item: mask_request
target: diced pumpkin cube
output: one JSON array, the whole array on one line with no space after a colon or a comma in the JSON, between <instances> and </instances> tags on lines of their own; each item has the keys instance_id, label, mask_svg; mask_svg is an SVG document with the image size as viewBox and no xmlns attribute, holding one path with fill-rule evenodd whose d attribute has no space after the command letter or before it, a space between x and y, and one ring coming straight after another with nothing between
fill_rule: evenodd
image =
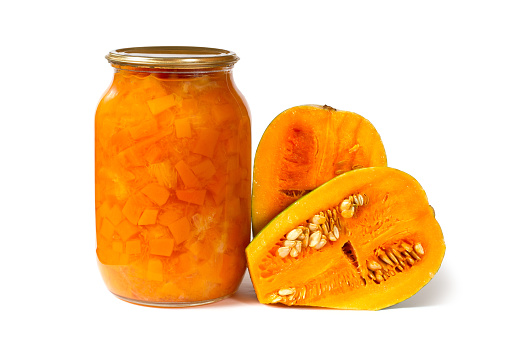
<instances>
[{"instance_id":1,"label":"diced pumpkin cube","mask_svg":"<svg viewBox=\"0 0 509 339\"><path fill-rule=\"evenodd\" d=\"M119 257L120 255L119 253L112 250L113 249L105 248L101 247L101 248L98 247L96 251L98 259L102 264L107 265L117 265L119 261Z\"/></svg>"},{"instance_id":2,"label":"diced pumpkin cube","mask_svg":"<svg viewBox=\"0 0 509 339\"><path fill-rule=\"evenodd\" d=\"M226 195L226 185L227 179L225 176L221 176L216 179L216 180L212 182L207 185L207 189L212 193L212 196L214 200L217 205L221 204L224 200Z\"/></svg>"},{"instance_id":3,"label":"diced pumpkin cube","mask_svg":"<svg viewBox=\"0 0 509 339\"><path fill-rule=\"evenodd\" d=\"M114 240L112 243L112 247L113 251L120 253L123 253L123 242L119 240Z\"/></svg>"},{"instance_id":4,"label":"diced pumpkin cube","mask_svg":"<svg viewBox=\"0 0 509 339\"><path fill-rule=\"evenodd\" d=\"M180 210L174 209L169 209L171 210L166 210L160 213L158 217L158 223L165 226L168 226L182 217L184 213L183 214Z\"/></svg>"},{"instance_id":5,"label":"diced pumpkin cube","mask_svg":"<svg viewBox=\"0 0 509 339\"><path fill-rule=\"evenodd\" d=\"M148 260L147 271L147 280L156 281L163 281L163 264L160 259L152 258Z\"/></svg>"},{"instance_id":6,"label":"diced pumpkin cube","mask_svg":"<svg viewBox=\"0 0 509 339\"><path fill-rule=\"evenodd\" d=\"M203 129L199 131L197 141L192 151L195 153L206 156L212 159L220 133L213 129Z\"/></svg>"},{"instance_id":7,"label":"diced pumpkin cube","mask_svg":"<svg viewBox=\"0 0 509 339\"><path fill-rule=\"evenodd\" d=\"M107 216L106 216L113 224L114 225L118 225L124 218L122 211L118 205L114 205L109 211Z\"/></svg>"},{"instance_id":8,"label":"diced pumpkin cube","mask_svg":"<svg viewBox=\"0 0 509 339\"><path fill-rule=\"evenodd\" d=\"M122 210L123 215L133 224L137 224L140 217L144 210L144 207L140 205L136 198L134 197L130 197L127 201Z\"/></svg>"},{"instance_id":9,"label":"diced pumpkin cube","mask_svg":"<svg viewBox=\"0 0 509 339\"><path fill-rule=\"evenodd\" d=\"M149 250L150 254L155 255L167 256L168 258L173 253L174 241L173 239L167 238L160 238L156 239L153 239L149 240Z\"/></svg>"},{"instance_id":10,"label":"diced pumpkin cube","mask_svg":"<svg viewBox=\"0 0 509 339\"><path fill-rule=\"evenodd\" d=\"M189 120L190 119L184 118L180 119L176 119L174 123L175 125L176 134L177 138L190 138L192 137L191 126Z\"/></svg>"},{"instance_id":11,"label":"diced pumpkin cube","mask_svg":"<svg viewBox=\"0 0 509 339\"><path fill-rule=\"evenodd\" d=\"M110 201L104 201L98 209L97 207L96 214L97 218L100 218L105 217L108 215L110 208L111 210L111 205L112 205Z\"/></svg>"},{"instance_id":12,"label":"diced pumpkin cube","mask_svg":"<svg viewBox=\"0 0 509 339\"><path fill-rule=\"evenodd\" d=\"M149 199L158 205L161 206L165 204L169 197L170 193L168 190L160 185L154 183L150 183L141 190L142 193L146 195Z\"/></svg>"},{"instance_id":13,"label":"diced pumpkin cube","mask_svg":"<svg viewBox=\"0 0 509 339\"><path fill-rule=\"evenodd\" d=\"M151 163L155 162L155 159L159 158L162 152L161 148L158 144L161 140L167 136L169 132L166 130L162 130L161 132L147 138L139 141L131 147L126 149L118 154L118 159L120 163L123 167L127 168L139 166L146 166L147 162Z\"/></svg>"},{"instance_id":14,"label":"diced pumpkin cube","mask_svg":"<svg viewBox=\"0 0 509 339\"><path fill-rule=\"evenodd\" d=\"M111 138L111 143L113 150L117 153L126 149L130 147L134 142L130 132L129 133L129 129L125 128L115 133Z\"/></svg>"},{"instance_id":15,"label":"diced pumpkin cube","mask_svg":"<svg viewBox=\"0 0 509 339\"><path fill-rule=\"evenodd\" d=\"M133 139L137 140L154 134L157 133L158 129L157 121L154 119L151 119L144 121L137 125L129 127L129 132Z\"/></svg>"},{"instance_id":16,"label":"diced pumpkin cube","mask_svg":"<svg viewBox=\"0 0 509 339\"><path fill-rule=\"evenodd\" d=\"M217 125L221 125L226 123L229 121L234 120L240 115L236 110L234 106L230 105L215 105L211 107L211 112L214 119Z\"/></svg>"},{"instance_id":17,"label":"diced pumpkin cube","mask_svg":"<svg viewBox=\"0 0 509 339\"><path fill-rule=\"evenodd\" d=\"M119 234L123 241L125 241L132 237L140 232L140 229L135 225L131 223L127 220L123 220L116 228L117 233Z\"/></svg>"},{"instance_id":18,"label":"diced pumpkin cube","mask_svg":"<svg viewBox=\"0 0 509 339\"><path fill-rule=\"evenodd\" d=\"M204 161L196 165L191 167L192 170L197 177L203 180L209 180L216 172L215 166L213 164L210 159L205 159Z\"/></svg>"},{"instance_id":19,"label":"diced pumpkin cube","mask_svg":"<svg viewBox=\"0 0 509 339\"><path fill-rule=\"evenodd\" d=\"M141 215L147 206L153 206L149 199L144 195L139 192L131 196L127 200L122 210L122 214L133 224L138 224L138 220L140 219Z\"/></svg>"},{"instance_id":20,"label":"diced pumpkin cube","mask_svg":"<svg viewBox=\"0 0 509 339\"><path fill-rule=\"evenodd\" d=\"M107 239L111 239L114 233L115 228L114 226L108 219L104 218L102 222L102 225L99 233Z\"/></svg>"},{"instance_id":21,"label":"diced pumpkin cube","mask_svg":"<svg viewBox=\"0 0 509 339\"><path fill-rule=\"evenodd\" d=\"M189 166L182 160L175 165L175 167L183 182L186 187L199 187L200 185L199 181L195 174L194 174Z\"/></svg>"},{"instance_id":22,"label":"diced pumpkin cube","mask_svg":"<svg viewBox=\"0 0 509 339\"><path fill-rule=\"evenodd\" d=\"M151 225L155 224L157 220L158 210L159 209L148 208L143 211L143 212L141 216L138 221L138 225Z\"/></svg>"},{"instance_id":23,"label":"diced pumpkin cube","mask_svg":"<svg viewBox=\"0 0 509 339\"><path fill-rule=\"evenodd\" d=\"M182 105L182 98L174 93L171 94L163 97L162 97L151 100L150 99L147 103L149 107L152 114L156 115L169 108L177 106L177 107L181 107Z\"/></svg>"},{"instance_id":24,"label":"diced pumpkin cube","mask_svg":"<svg viewBox=\"0 0 509 339\"><path fill-rule=\"evenodd\" d=\"M199 205L203 205L205 199L206 191L207 190L195 190L192 189L188 190L176 190L177 199L187 202Z\"/></svg>"},{"instance_id":25,"label":"diced pumpkin cube","mask_svg":"<svg viewBox=\"0 0 509 339\"><path fill-rule=\"evenodd\" d=\"M126 241L126 254L131 255L137 254L141 253L141 243L139 239L132 239L134 240L130 240Z\"/></svg>"},{"instance_id":26,"label":"diced pumpkin cube","mask_svg":"<svg viewBox=\"0 0 509 339\"><path fill-rule=\"evenodd\" d=\"M177 245L188 239L190 234L191 226L187 217L184 217L172 223L168 226L175 240L176 245Z\"/></svg>"}]
</instances>

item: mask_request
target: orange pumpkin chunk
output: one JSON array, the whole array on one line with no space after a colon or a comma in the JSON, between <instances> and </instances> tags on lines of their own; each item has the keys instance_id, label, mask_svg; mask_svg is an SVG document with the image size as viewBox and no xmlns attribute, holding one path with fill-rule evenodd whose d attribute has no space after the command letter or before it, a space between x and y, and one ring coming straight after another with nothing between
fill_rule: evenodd
<instances>
[{"instance_id":1,"label":"orange pumpkin chunk","mask_svg":"<svg viewBox=\"0 0 509 339\"><path fill-rule=\"evenodd\" d=\"M122 151L128 148L133 145L133 140L129 131L129 129L123 129L111 136L111 143L115 151L118 152Z\"/></svg>"},{"instance_id":2,"label":"orange pumpkin chunk","mask_svg":"<svg viewBox=\"0 0 509 339\"><path fill-rule=\"evenodd\" d=\"M191 138L192 136L191 127L189 121L189 119L185 118L181 118L183 119L176 119L174 123L175 125L176 134L177 138Z\"/></svg>"},{"instance_id":3,"label":"orange pumpkin chunk","mask_svg":"<svg viewBox=\"0 0 509 339\"><path fill-rule=\"evenodd\" d=\"M108 239L111 239L114 233L114 226L108 219L104 218L102 224L100 232L101 235Z\"/></svg>"},{"instance_id":4,"label":"orange pumpkin chunk","mask_svg":"<svg viewBox=\"0 0 509 339\"><path fill-rule=\"evenodd\" d=\"M173 93L172 94L162 97L156 99L150 100L147 103L149 107L151 112L155 115L158 114L167 109L176 106L182 106L182 98Z\"/></svg>"},{"instance_id":5,"label":"orange pumpkin chunk","mask_svg":"<svg viewBox=\"0 0 509 339\"><path fill-rule=\"evenodd\" d=\"M123 215L133 224L137 224L140 217L143 212L144 209L139 204L133 197L130 197L127 201L122 210Z\"/></svg>"},{"instance_id":6,"label":"orange pumpkin chunk","mask_svg":"<svg viewBox=\"0 0 509 339\"><path fill-rule=\"evenodd\" d=\"M126 242L126 254L130 255L134 254L138 254L141 253L141 243L139 239L134 239Z\"/></svg>"},{"instance_id":7,"label":"orange pumpkin chunk","mask_svg":"<svg viewBox=\"0 0 509 339\"><path fill-rule=\"evenodd\" d=\"M157 220L158 210L159 209L146 208L148 209L145 209L138 222L138 225L151 225L155 224Z\"/></svg>"},{"instance_id":8,"label":"orange pumpkin chunk","mask_svg":"<svg viewBox=\"0 0 509 339\"><path fill-rule=\"evenodd\" d=\"M214 153L214 150L216 146L220 133L215 130L211 129L204 129L199 132L198 139L193 149L193 153L200 154L212 158Z\"/></svg>"},{"instance_id":9,"label":"orange pumpkin chunk","mask_svg":"<svg viewBox=\"0 0 509 339\"><path fill-rule=\"evenodd\" d=\"M123 214L122 216L122 211L118 205L114 205L109 211L107 217L113 224L114 225L118 225L124 218Z\"/></svg>"},{"instance_id":10,"label":"orange pumpkin chunk","mask_svg":"<svg viewBox=\"0 0 509 339\"><path fill-rule=\"evenodd\" d=\"M169 238L161 238L157 239L153 239L149 240L150 254L157 255L166 256L168 257L172 255L173 251L174 244L174 240Z\"/></svg>"},{"instance_id":11,"label":"orange pumpkin chunk","mask_svg":"<svg viewBox=\"0 0 509 339\"><path fill-rule=\"evenodd\" d=\"M199 181L195 174L193 173L191 169L185 162L181 160L175 166L180 177L184 183L185 187L199 187L200 185Z\"/></svg>"},{"instance_id":12,"label":"orange pumpkin chunk","mask_svg":"<svg viewBox=\"0 0 509 339\"><path fill-rule=\"evenodd\" d=\"M213 164L209 159L207 159L197 165L191 167L192 170L197 177L203 180L207 180L211 178L216 172L215 166Z\"/></svg>"},{"instance_id":13,"label":"orange pumpkin chunk","mask_svg":"<svg viewBox=\"0 0 509 339\"><path fill-rule=\"evenodd\" d=\"M165 204L169 197L170 193L167 189L159 185L154 183L150 183L141 190L142 193L146 195L149 199L158 205L161 206Z\"/></svg>"},{"instance_id":14,"label":"orange pumpkin chunk","mask_svg":"<svg viewBox=\"0 0 509 339\"><path fill-rule=\"evenodd\" d=\"M191 226L186 216L172 223L168 226L175 240L176 245L177 245L188 239L190 234Z\"/></svg>"},{"instance_id":15,"label":"orange pumpkin chunk","mask_svg":"<svg viewBox=\"0 0 509 339\"><path fill-rule=\"evenodd\" d=\"M127 220L123 220L116 228L117 233L119 234L121 238L125 241L132 237L140 231L138 227L131 223Z\"/></svg>"},{"instance_id":16,"label":"orange pumpkin chunk","mask_svg":"<svg viewBox=\"0 0 509 339\"><path fill-rule=\"evenodd\" d=\"M116 240L112 242L112 247L113 251L120 253L124 252L123 251L123 242L118 240Z\"/></svg>"},{"instance_id":17,"label":"orange pumpkin chunk","mask_svg":"<svg viewBox=\"0 0 509 339\"><path fill-rule=\"evenodd\" d=\"M155 134L158 130L158 128L157 123L155 119L150 119L135 126L129 127L129 131L133 139L138 139L149 136Z\"/></svg>"},{"instance_id":18,"label":"orange pumpkin chunk","mask_svg":"<svg viewBox=\"0 0 509 339\"><path fill-rule=\"evenodd\" d=\"M187 202L199 205L203 205L205 199L206 191L207 190L176 190L177 199Z\"/></svg>"}]
</instances>

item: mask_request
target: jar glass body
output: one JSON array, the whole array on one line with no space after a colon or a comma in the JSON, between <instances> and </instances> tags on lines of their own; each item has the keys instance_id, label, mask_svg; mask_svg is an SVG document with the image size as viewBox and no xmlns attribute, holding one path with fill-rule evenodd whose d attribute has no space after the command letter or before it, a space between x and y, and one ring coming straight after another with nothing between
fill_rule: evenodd
<instances>
[{"instance_id":1,"label":"jar glass body","mask_svg":"<svg viewBox=\"0 0 509 339\"><path fill-rule=\"evenodd\" d=\"M246 270L245 249L250 239L251 173L251 140L250 117L246 102L234 84L231 66L197 70L175 69L171 70L113 65L115 69L113 82L99 103L95 118L95 161L97 258L100 271L109 290L121 299L139 304L158 306L183 306L207 303L225 298L236 291Z\"/></svg>"}]
</instances>

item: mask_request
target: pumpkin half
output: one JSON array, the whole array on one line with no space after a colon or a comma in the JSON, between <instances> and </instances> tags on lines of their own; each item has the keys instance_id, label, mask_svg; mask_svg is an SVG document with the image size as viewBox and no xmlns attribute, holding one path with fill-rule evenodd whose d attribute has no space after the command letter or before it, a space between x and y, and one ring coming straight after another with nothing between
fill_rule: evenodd
<instances>
[{"instance_id":1,"label":"pumpkin half","mask_svg":"<svg viewBox=\"0 0 509 339\"><path fill-rule=\"evenodd\" d=\"M259 301L266 304L279 303L291 305L316 306L343 309L377 310L393 305L410 297L427 284L438 270L445 254L445 245L442 232L424 191L417 181L406 173L387 167L377 167L350 171L333 179L312 191L287 208L275 218L255 237L246 250L250 275Z\"/></svg>"},{"instance_id":2,"label":"pumpkin half","mask_svg":"<svg viewBox=\"0 0 509 339\"><path fill-rule=\"evenodd\" d=\"M272 219L289 205L320 185L340 174L356 168L382 166L387 166L385 150L380 137L373 125L363 117L355 113L336 110L328 106L307 105L290 108L277 116L266 129L259 143L254 160L252 206L253 235L255 235Z\"/></svg>"}]
</instances>

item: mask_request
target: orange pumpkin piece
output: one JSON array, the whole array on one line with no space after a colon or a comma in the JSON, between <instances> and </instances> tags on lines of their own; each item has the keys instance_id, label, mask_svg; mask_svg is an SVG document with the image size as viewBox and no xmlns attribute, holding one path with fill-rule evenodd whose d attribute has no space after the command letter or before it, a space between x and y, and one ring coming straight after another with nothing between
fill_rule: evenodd
<instances>
[{"instance_id":1,"label":"orange pumpkin piece","mask_svg":"<svg viewBox=\"0 0 509 339\"><path fill-rule=\"evenodd\" d=\"M206 159L200 163L196 165L191 167L192 170L197 177L203 180L208 180L213 177L216 172L215 166L213 164L209 159Z\"/></svg>"},{"instance_id":2,"label":"orange pumpkin piece","mask_svg":"<svg viewBox=\"0 0 509 339\"><path fill-rule=\"evenodd\" d=\"M160 206L164 205L168 199L170 195L170 192L165 188L159 185L154 183L150 183L141 190L142 193L146 195L149 199L155 203Z\"/></svg>"},{"instance_id":3,"label":"orange pumpkin piece","mask_svg":"<svg viewBox=\"0 0 509 339\"><path fill-rule=\"evenodd\" d=\"M156 223L159 210L151 208L146 208L143 212L139 220L138 221L138 225L152 225Z\"/></svg>"},{"instance_id":4,"label":"orange pumpkin piece","mask_svg":"<svg viewBox=\"0 0 509 339\"><path fill-rule=\"evenodd\" d=\"M115 227L108 219L104 218L102 222L102 225L99 233L107 239L111 239L114 233Z\"/></svg>"},{"instance_id":5,"label":"orange pumpkin piece","mask_svg":"<svg viewBox=\"0 0 509 339\"><path fill-rule=\"evenodd\" d=\"M114 205L108 212L107 217L113 224L113 225L117 225L122 221L124 217L122 213L122 211L118 205Z\"/></svg>"},{"instance_id":6,"label":"orange pumpkin piece","mask_svg":"<svg viewBox=\"0 0 509 339\"><path fill-rule=\"evenodd\" d=\"M173 252L174 240L169 238L160 238L156 239L153 239L149 240L149 242L150 254L155 255L167 256L167 257L171 256Z\"/></svg>"},{"instance_id":7,"label":"orange pumpkin piece","mask_svg":"<svg viewBox=\"0 0 509 339\"><path fill-rule=\"evenodd\" d=\"M175 166L176 169L185 186L188 187L199 187L200 185L198 178L195 175L189 166L185 162L181 160Z\"/></svg>"},{"instance_id":8,"label":"orange pumpkin piece","mask_svg":"<svg viewBox=\"0 0 509 339\"><path fill-rule=\"evenodd\" d=\"M123 242L118 240L116 240L112 242L112 247L113 251L120 253L123 253Z\"/></svg>"},{"instance_id":9,"label":"orange pumpkin piece","mask_svg":"<svg viewBox=\"0 0 509 339\"><path fill-rule=\"evenodd\" d=\"M270 222L253 240L246 250L250 275L259 301L263 303L281 303L287 305L315 306L344 309L359 309L376 310L390 306L410 297L427 284L439 269L445 253L445 245L442 232L424 191L417 181L406 173L387 167L378 167L354 170L337 177L317 188L291 205Z\"/></svg>"},{"instance_id":10,"label":"orange pumpkin piece","mask_svg":"<svg viewBox=\"0 0 509 339\"><path fill-rule=\"evenodd\" d=\"M205 199L206 191L207 190L198 190L191 189L187 190L176 190L176 194L178 199L186 202L192 203L198 205L203 205Z\"/></svg>"},{"instance_id":11,"label":"orange pumpkin piece","mask_svg":"<svg viewBox=\"0 0 509 339\"><path fill-rule=\"evenodd\" d=\"M169 108L176 106L182 106L182 98L178 96L174 93L171 94L163 97L162 97L151 100L147 102L148 105L152 114L156 115L160 113Z\"/></svg>"},{"instance_id":12,"label":"orange pumpkin piece","mask_svg":"<svg viewBox=\"0 0 509 339\"><path fill-rule=\"evenodd\" d=\"M155 119L150 119L148 120L143 122L137 125L130 127L129 128L130 135L131 135L133 139L137 140L154 134L157 133L158 129L157 122Z\"/></svg>"},{"instance_id":13,"label":"orange pumpkin piece","mask_svg":"<svg viewBox=\"0 0 509 339\"><path fill-rule=\"evenodd\" d=\"M271 220L293 202L327 181L350 170L362 167L386 166L386 154L380 137L373 125L360 115L350 112L336 110L328 106L317 106L309 105L290 108L277 116L266 129L257 148L254 164L252 200L252 217L254 236Z\"/></svg>"},{"instance_id":14,"label":"orange pumpkin piece","mask_svg":"<svg viewBox=\"0 0 509 339\"><path fill-rule=\"evenodd\" d=\"M135 197L130 197L127 201L122 210L123 215L128 219L130 223L134 224L138 224L138 221L142 214L144 210L144 207L140 205Z\"/></svg>"},{"instance_id":15,"label":"orange pumpkin piece","mask_svg":"<svg viewBox=\"0 0 509 339\"><path fill-rule=\"evenodd\" d=\"M141 253L141 243L139 239L135 239L127 241L126 242L126 254L130 255L139 254Z\"/></svg>"},{"instance_id":16,"label":"orange pumpkin piece","mask_svg":"<svg viewBox=\"0 0 509 339\"><path fill-rule=\"evenodd\" d=\"M125 241L129 239L140 232L139 228L127 220L123 220L116 228L117 233L120 235L121 239Z\"/></svg>"},{"instance_id":17,"label":"orange pumpkin piece","mask_svg":"<svg viewBox=\"0 0 509 339\"><path fill-rule=\"evenodd\" d=\"M185 118L181 118L183 119L177 119L174 121L176 133L177 138L191 138L192 136L191 125L190 127L189 119Z\"/></svg>"},{"instance_id":18,"label":"orange pumpkin piece","mask_svg":"<svg viewBox=\"0 0 509 339\"><path fill-rule=\"evenodd\" d=\"M189 222L187 217L184 217L168 225L169 228L175 240L175 244L177 245L188 239L190 235L191 226Z\"/></svg>"},{"instance_id":19,"label":"orange pumpkin piece","mask_svg":"<svg viewBox=\"0 0 509 339\"><path fill-rule=\"evenodd\" d=\"M204 129L199 131L198 135L198 139L192 151L194 153L206 156L212 158L214 153L215 147L217 143L220 133L212 129Z\"/></svg>"}]
</instances>

